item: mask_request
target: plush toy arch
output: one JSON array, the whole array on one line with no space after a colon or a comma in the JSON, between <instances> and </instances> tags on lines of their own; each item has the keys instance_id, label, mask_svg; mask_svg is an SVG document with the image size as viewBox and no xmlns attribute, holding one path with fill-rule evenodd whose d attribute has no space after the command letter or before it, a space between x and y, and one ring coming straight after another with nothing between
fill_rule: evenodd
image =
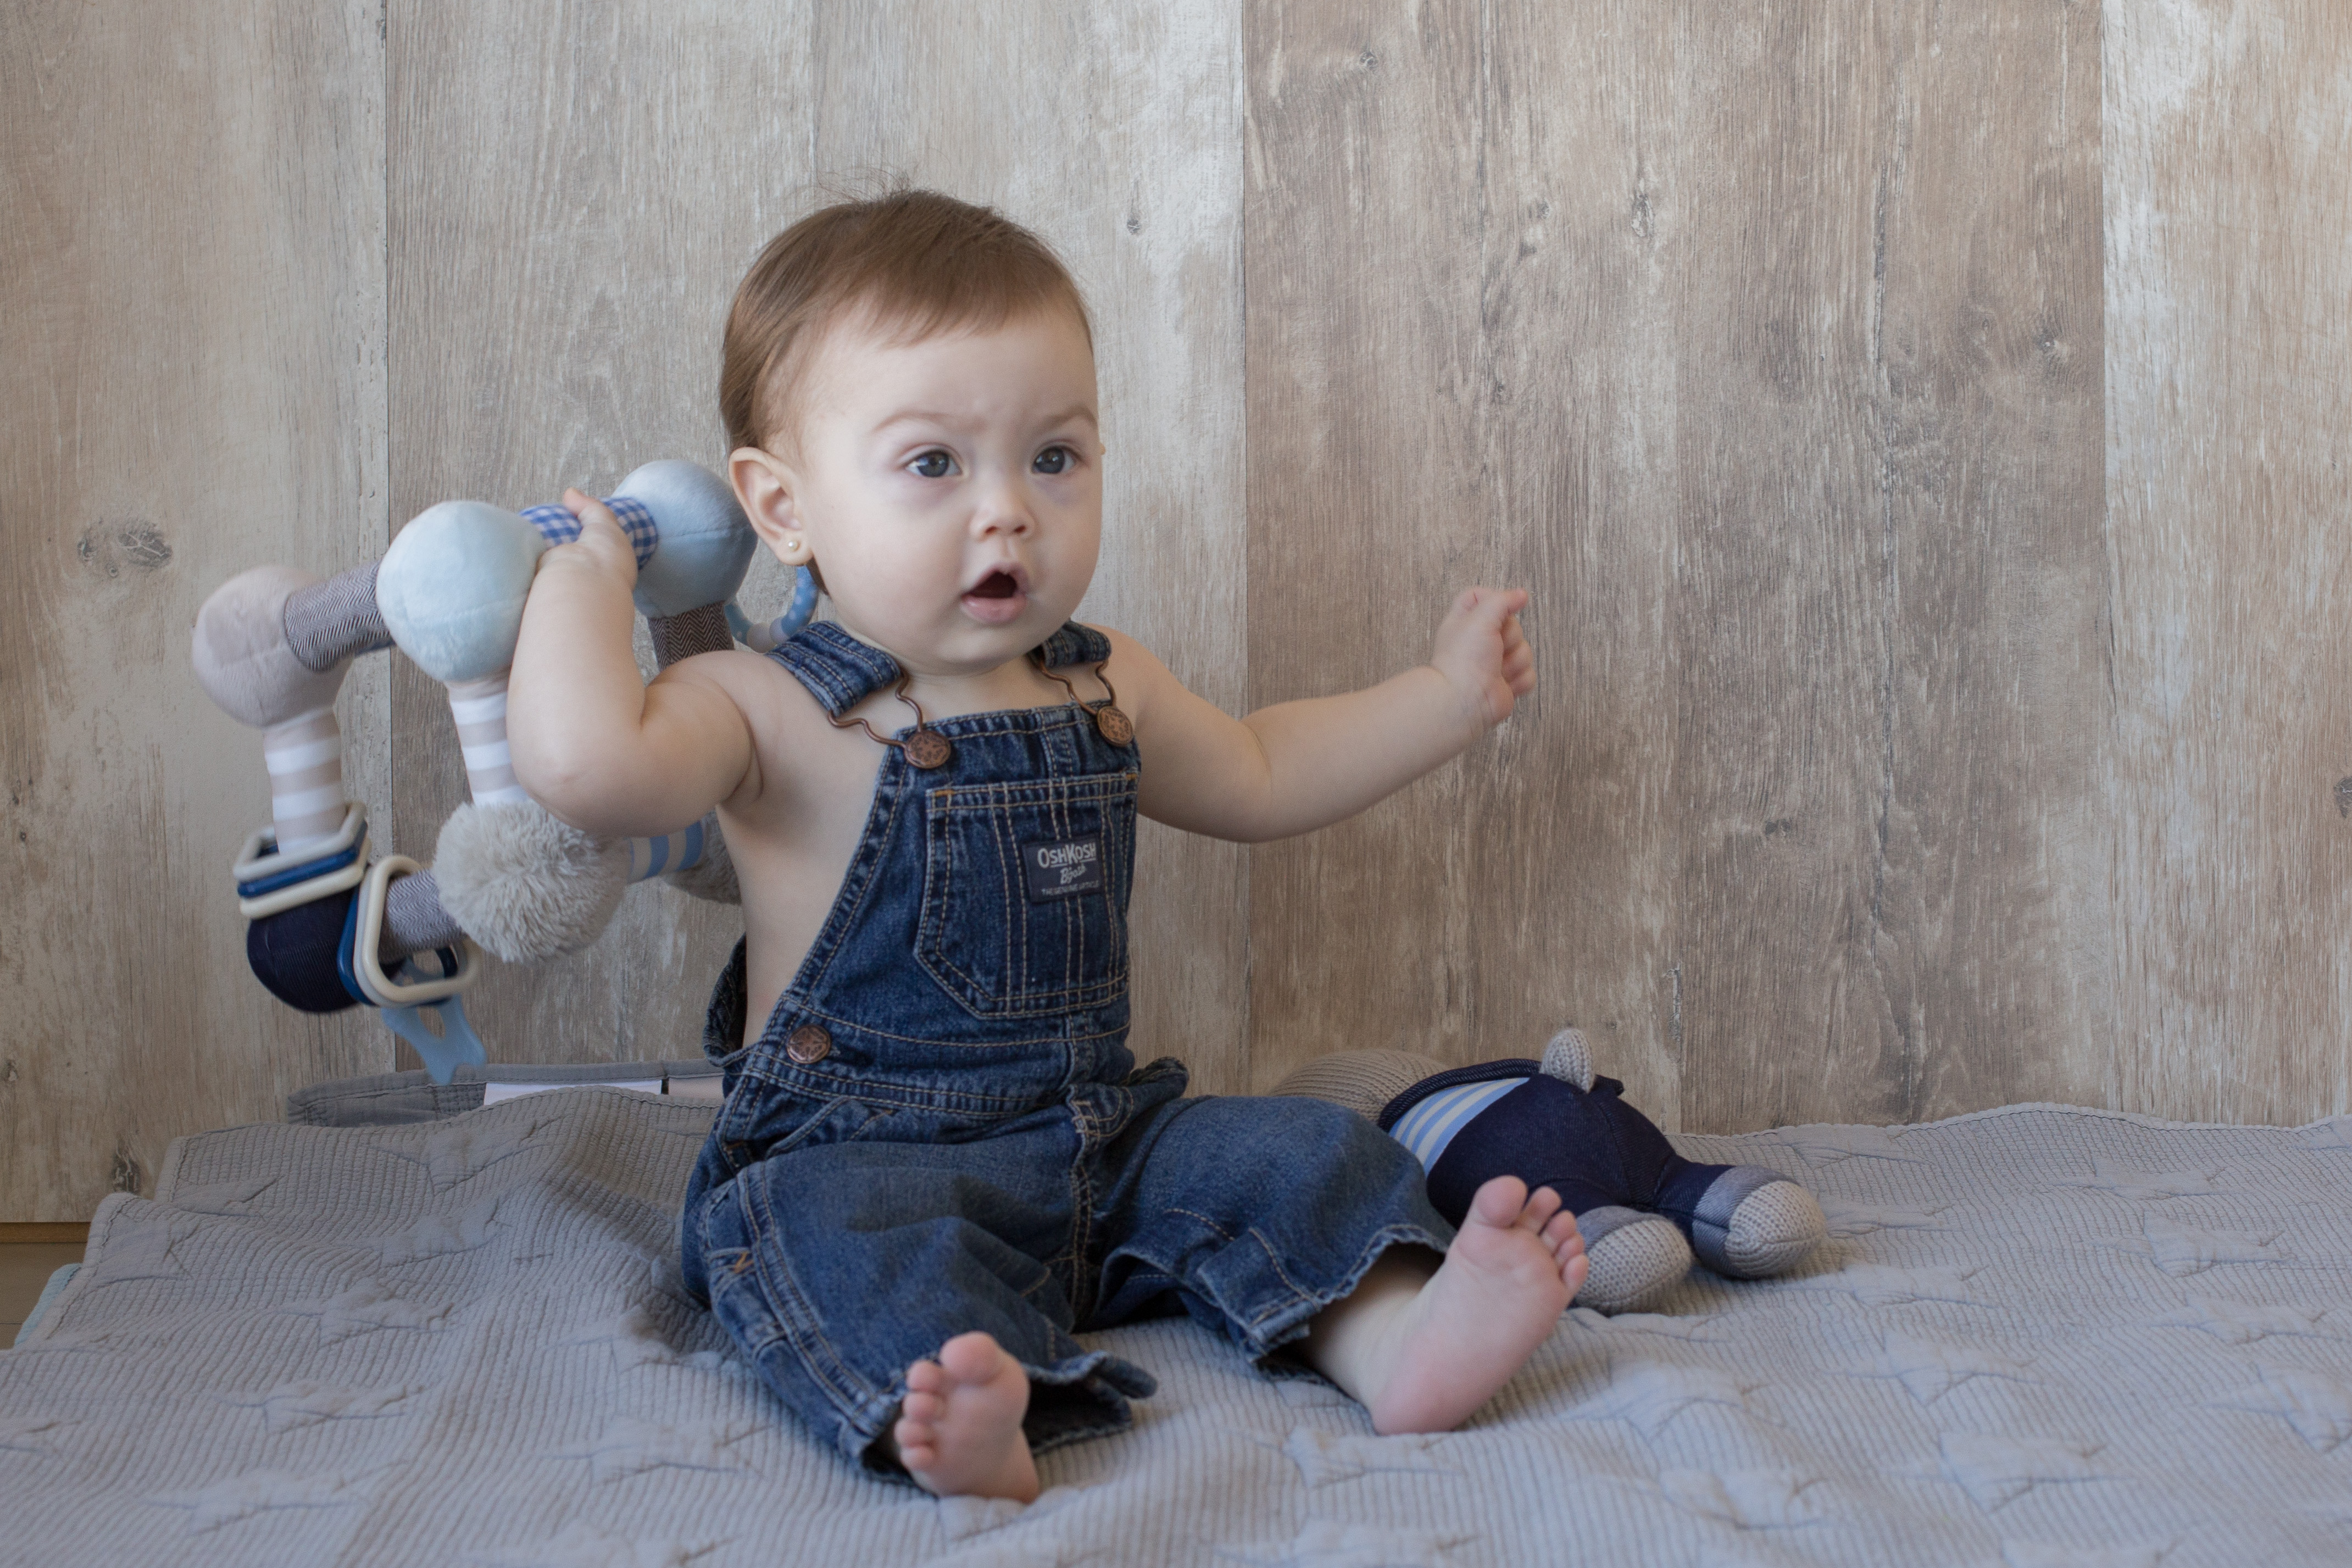
<instances>
[{"instance_id":1,"label":"plush toy arch","mask_svg":"<svg viewBox=\"0 0 2352 1568\"><path fill-rule=\"evenodd\" d=\"M579 536L579 520L559 504L510 511L477 500L453 500L425 510L403 529L383 558L321 581L289 566L260 566L230 580L207 599L197 618L191 656L200 683L224 712L261 731L273 802L272 823L250 835L233 866L254 973L282 1002L315 1013L368 1005L416 1048L436 1083L488 1054L465 1016L462 995L483 973L483 950L507 962L533 962L580 950L602 934L629 884L660 875L699 897L736 902L732 869L712 816L655 840L598 841L554 818L516 782L506 748L506 680L532 576L546 549ZM635 468L605 500L633 542L640 570L635 595L662 665L742 640L766 652L813 618L818 591L804 567L784 614L754 626L734 603L757 540L725 482L693 463L665 459ZM352 658L394 646L446 689L466 761L470 798L440 828L432 868L398 855L371 859L363 806L344 798L335 699Z\"/></svg>"}]
</instances>

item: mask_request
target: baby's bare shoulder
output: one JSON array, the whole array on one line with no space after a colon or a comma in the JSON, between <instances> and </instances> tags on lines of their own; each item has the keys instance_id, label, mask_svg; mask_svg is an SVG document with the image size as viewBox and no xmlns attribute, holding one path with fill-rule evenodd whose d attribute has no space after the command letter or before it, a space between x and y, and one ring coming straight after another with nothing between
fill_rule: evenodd
<instances>
[{"instance_id":1,"label":"baby's bare shoulder","mask_svg":"<svg viewBox=\"0 0 2352 1568\"><path fill-rule=\"evenodd\" d=\"M656 682L727 702L740 717L751 745L755 792L765 793L807 767L817 756L835 749L839 733L810 690L769 657L739 648L698 654L663 670Z\"/></svg>"},{"instance_id":2,"label":"baby's bare shoulder","mask_svg":"<svg viewBox=\"0 0 2352 1568\"><path fill-rule=\"evenodd\" d=\"M1105 671L1117 689L1120 706L1139 721L1153 706L1163 705L1176 696L1190 696L1189 689L1153 652L1130 635L1113 627L1089 625L1089 628L1102 634L1110 644L1111 655Z\"/></svg>"}]
</instances>

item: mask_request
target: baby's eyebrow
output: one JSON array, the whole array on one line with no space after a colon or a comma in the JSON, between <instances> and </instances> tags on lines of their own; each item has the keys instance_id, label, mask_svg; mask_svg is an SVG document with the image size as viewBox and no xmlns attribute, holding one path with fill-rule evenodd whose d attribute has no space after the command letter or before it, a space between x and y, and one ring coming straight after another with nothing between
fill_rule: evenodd
<instances>
[{"instance_id":1,"label":"baby's eyebrow","mask_svg":"<svg viewBox=\"0 0 2352 1568\"><path fill-rule=\"evenodd\" d=\"M922 424L953 426L962 422L959 416L943 412L922 409L909 409L895 412L877 423L874 428L877 433L903 424ZM1084 404L1077 404L1055 413L1043 422L1048 427L1081 419L1090 426L1098 428L1098 421L1093 408Z\"/></svg>"}]
</instances>

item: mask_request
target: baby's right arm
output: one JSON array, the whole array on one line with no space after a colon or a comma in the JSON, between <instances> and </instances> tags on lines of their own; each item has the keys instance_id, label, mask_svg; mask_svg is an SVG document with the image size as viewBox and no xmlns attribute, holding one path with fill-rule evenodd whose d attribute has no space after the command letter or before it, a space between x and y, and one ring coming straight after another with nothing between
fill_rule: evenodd
<instances>
[{"instance_id":1,"label":"baby's right arm","mask_svg":"<svg viewBox=\"0 0 2352 1568\"><path fill-rule=\"evenodd\" d=\"M696 667L724 654L689 659L663 672L649 687L643 682L632 650L635 555L609 510L578 490L566 490L563 503L583 519L580 539L543 555L527 602L509 680L509 741L517 780L558 818L599 838L653 836L690 825L715 805L756 794L759 783L752 736L741 710L721 684Z\"/></svg>"}]
</instances>

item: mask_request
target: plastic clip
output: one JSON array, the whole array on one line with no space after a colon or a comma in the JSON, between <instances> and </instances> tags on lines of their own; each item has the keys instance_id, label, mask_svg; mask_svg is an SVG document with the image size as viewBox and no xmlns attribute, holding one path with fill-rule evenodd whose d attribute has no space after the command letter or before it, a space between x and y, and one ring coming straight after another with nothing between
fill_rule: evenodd
<instances>
[{"instance_id":1,"label":"plastic clip","mask_svg":"<svg viewBox=\"0 0 2352 1568\"><path fill-rule=\"evenodd\" d=\"M248 920L259 920L357 887L365 875L367 846L364 805L348 804L340 830L331 837L308 843L297 854L278 851L270 826L260 827L248 836L232 868L239 895L239 914Z\"/></svg>"},{"instance_id":2,"label":"plastic clip","mask_svg":"<svg viewBox=\"0 0 2352 1568\"><path fill-rule=\"evenodd\" d=\"M437 1002L381 1010L382 1021L414 1047L434 1084L449 1083L457 1066L486 1064L486 1047L470 1026L461 996L454 994ZM425 1027L421 1015L428 1008L440 1016L444 1032L437 1037Z\"/></svg>"},{"instance_id":3,"label":"plastic clip","mask_svg":"<svg viewBox=\"0 0 2352 1568\"><path fill-rule=\"evenodd\" d=\"M380 1008L395 1009L438 1002L470 987L481 975L481 952L470 938L462 938L457 947L439 949L442 973L436 977L423 976L411 959L395 965L400 979L383 970L379 956L389 884L396 878L425 869L409 857L387 856L366 870L348 917L337 960L346 988L361 1000Z\"/></svg>"},{"instance_id":4,"label":"plastic clip","mask_svg":"<svg viewBox=\"0 0 2352 1568\"><path fill-rule=\"evenodd\" d=\"M365 822L365 807L362 803L348 803L340 829L329 838L304 843L298 853L281 853L276 845L273 827L266 825L248 835L232 868L233 877L239 885L270 879L350 849L361 842Z\"/></svg>"}]
</instances>

